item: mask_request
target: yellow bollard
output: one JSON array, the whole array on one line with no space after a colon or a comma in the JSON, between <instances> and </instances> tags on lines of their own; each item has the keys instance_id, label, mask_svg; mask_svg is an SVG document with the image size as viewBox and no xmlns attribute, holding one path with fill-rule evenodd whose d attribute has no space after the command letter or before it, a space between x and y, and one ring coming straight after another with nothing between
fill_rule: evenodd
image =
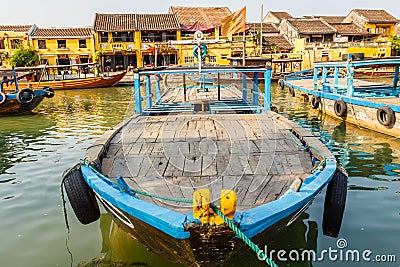
<instances>
[{"instance_id":1,"label":"yellow bollard","mask_svg":"<svg viewBox=\"0 0 400 267\"><path fill-rule=\"evenodd\" d=\"M196 190L193 195L193 217L199 220L202 224L206 224L209 223L209 219L210 201L210 190L208 189L199 189L201 190Z\"/></svg>"},{"instance_id":2,"label":"yellow bollard","mask_svg":"<svg viewBox=\"0 0 400 267\"><path fill-rule=\"evenodd\" d=\"M230 220L232 220L236 211L236 206L237 198L236 193L232 190L221 190L220 193L220 209L223 214ZM223 219L216 214L214 216L214 220L213 220L215 225L219 225L224 224L224 223Z\"/></svg>"}]
</instances>

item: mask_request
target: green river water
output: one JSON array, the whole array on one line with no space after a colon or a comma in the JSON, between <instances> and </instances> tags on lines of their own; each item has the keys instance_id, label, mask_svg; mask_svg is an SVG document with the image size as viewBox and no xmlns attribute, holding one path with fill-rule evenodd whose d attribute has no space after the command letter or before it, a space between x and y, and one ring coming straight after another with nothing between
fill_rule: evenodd
<instances>
[{"instance_id":1,"label":"green river water","mask_svg":"<svg viewBox=\"0 0 400 267\"><path fill-rule=\"evenodd\" d=\"M72 166L84 156L86 149L105 131L121 121L134 108L131 102L133 89L128 86L102 89L58 91L53 99L45 99L32 115L0 118L0 266L10 267L79 266L179 266L151 252L112 225L110 217L104 213L96 223L84 226L78 222L68 204L67 208L70 230L68 235L63 213L60 184L63 171ZM344 165L349 173L349 188L342 228L338 238L327 237L322 234L322 217L325 192L319 195L303 215L283 232L268 238L261 245L268 244L268 253L271 249L287 251L286 259L276 260L280 266L400 266L400 140L358 128L309 111L309 105L298 98L291 98L286 92L273 87L273 103L279 108L279 112L308 128L321 138ZM319 257L323 251L331 249L340 251L357 250L360 254L360 261L337 254L337 258L325 254L313 262L290 260L288 253L293 250L301 251L303 249L313 249ZM265 266L250 252L246 250L228 261L224 266ZM369 262L361 258L366 250L371 251L367 258ZM104 262L116 263L110 265Z\"/></svg>"}]
</instances>

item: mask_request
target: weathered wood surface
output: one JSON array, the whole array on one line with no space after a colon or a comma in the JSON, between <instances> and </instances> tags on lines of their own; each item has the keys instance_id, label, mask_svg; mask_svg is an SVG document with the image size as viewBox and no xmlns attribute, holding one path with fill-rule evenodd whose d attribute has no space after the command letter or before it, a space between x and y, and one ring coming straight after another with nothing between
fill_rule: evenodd
<instances>
[{"instance_id":1,"label":"weathered wood surface","mask_svg":"<svg viewBox=\"0 0 400 267\"><path fill-rule=\"evenodd\" d=\"M218 202L221 189L234 189L238 196L238 210L242 210L269 202L281 196L289 187L294 179L307 177L312 169L310 155L295 143L286 129L291 126L283 124L271 114L236 114L214 115L205 114L183 115L169 116L153 116L147 117L141 116L131 119L109 142L109 147L102 165L103 172L113 178L123 176L131 187L154 194L176 198L192 199L193 191L202 188L210 188L212 200ZM187 212L191 209L191 205L142 197L159 205L182 212Z\"/></svg>"}]
</instances>

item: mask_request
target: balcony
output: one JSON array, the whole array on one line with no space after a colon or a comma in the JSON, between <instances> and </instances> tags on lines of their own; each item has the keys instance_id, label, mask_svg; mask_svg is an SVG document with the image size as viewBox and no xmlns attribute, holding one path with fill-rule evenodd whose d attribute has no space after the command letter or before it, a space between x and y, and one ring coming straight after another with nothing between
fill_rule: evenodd
<instances>
[{"instance_id":1,"label":"balcony","mask_svg":"<svg viewBox=\"0 0 400 267\"><path fill-rule=\"evenodd\" d=\"M369 41L363 41L359 42L321 42L307 43L305 44L305 48L306 50L315 49L326 49L342 47L342 48L353 47L375 48L383 47L387 47L391 46L391 42L387 42Z\"/></svg>"}]
</instances>

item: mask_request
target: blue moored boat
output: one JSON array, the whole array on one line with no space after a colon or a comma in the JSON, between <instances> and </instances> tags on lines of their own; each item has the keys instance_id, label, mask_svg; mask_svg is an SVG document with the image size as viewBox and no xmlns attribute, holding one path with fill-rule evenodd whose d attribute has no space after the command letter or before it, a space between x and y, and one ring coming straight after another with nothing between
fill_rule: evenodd
<instances>
[{"instance_id":1,"label":"blue moored boat","mask_svg":"<svg viewBox=\"0 0 400 267\"><path fill-rule=\"evenodd\" d=\"M347 188L345 171L339 167L333 155L317 138L301 127L271 110L270 91L271 68L254 68L205 67L201 68L171 68L160 70L135 70L135 88L136 114L107 132L87 150L86 159L64 174L63 183L76 216L84 224L97 220L99 216L98 199L121 228L152 250L162 254L174 261L190 266L217 264L226 260L242 246L242 238L259 256L264 254L250 239L267 233L278 223L291 224L311 203L318 193L329 184L325 203L324 230L326 234L337 236L342 218ZM258 80L259 73L263 73L265 78L265 92L260 91ZM213 83L196 83L197 79L210 79ZM240 85L233 83L232 77L241 77ZM168 87L163 88L162 80L168 76ZM267 259L270 266L276 266L273 262Z\"/></svg>"},{"instance_id":2,"label":"blue moored boat","mask_svg":"<svg viewBox=\"0 0 400 267\"><path fill-rule=\"evenodd\" d=\"M13 68L9 70L0 70L0 75L2 76L2 80L0 82L0 116L18 115L30 112L40 104L45 97L50 98L54 97L54 91L51 87L46 87L42 89L36 89L26 88L20 89L17 81L25 76L18 77L18 76L14 68ZM4 88L12 83L15 89L11 91Z\"/></svg>"},{"instance_id":3,"label":"blue moored boat","mask_svg":"<svg viewBox=\"0 0 400 267\"><path fill-rule=\"evenodd\" d=\"M399 78L400 57L359 60L352 60L351 54L348 61L332 62L322 62L314 63L313 70L307 70L287 75L284 80L278 81L281 87L287 86L294 97L296 89L302 94L309 97L311 108L321 110L329 115L350 123L382 133L396 137L400 137L400 124L396 119L397 114L400 110L399 97L400 93ZM369 69L386 69L388 73L393 73L391 78L368 79L356 78L354 76L356 71L364 71Z\"/></svg>"}]
</instances>

